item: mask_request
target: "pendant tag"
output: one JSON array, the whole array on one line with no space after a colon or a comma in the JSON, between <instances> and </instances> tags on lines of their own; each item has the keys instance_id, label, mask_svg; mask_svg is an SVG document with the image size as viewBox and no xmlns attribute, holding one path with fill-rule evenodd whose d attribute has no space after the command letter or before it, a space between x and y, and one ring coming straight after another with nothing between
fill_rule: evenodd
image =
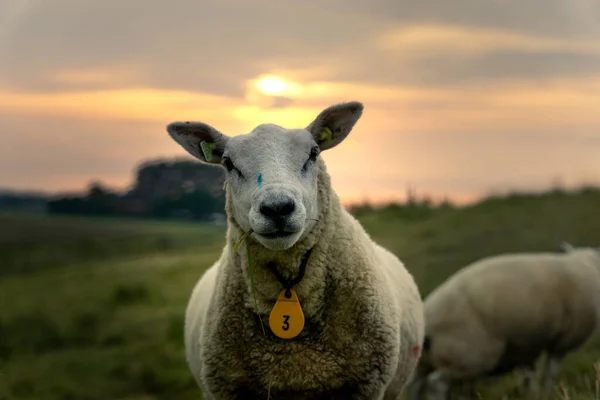
<instances>
[{"instance_id":1,"label":"pendant tag","mask_svg":"<svg viewBox=\"0 0 600 400\"><path fill-rule=\"evenodd\" d=\"M270 328L275 335L283 339L291 339L295 337L301 332L304 327L305 321L304 315L296 293L294 289L289 289L291 296L286 298L286 291L284 288L280 294L270 314L269 321Z\"/></svg>"}]
</instances>

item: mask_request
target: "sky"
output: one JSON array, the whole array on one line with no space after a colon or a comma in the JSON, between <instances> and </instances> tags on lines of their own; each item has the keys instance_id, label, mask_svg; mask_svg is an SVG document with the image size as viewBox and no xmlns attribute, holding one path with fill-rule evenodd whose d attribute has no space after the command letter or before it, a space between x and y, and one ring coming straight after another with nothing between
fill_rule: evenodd
<instances>
[{"instance_id":1,"label":"sky","mask_svg":"<svg viewBox=\"0 0 600 400\"><path fill-rule=\"evenodd\" d=\"M403 3L397 0L305 0L301 1L241 0L0 0L0 187L27 190L59 191L84 189L95 178L112 187L123 188L132 183L137 164L152 158L191 157L165 132L167 123L178 120L203 121L231 136L248 132L261 123L270 122L289 128L306 127L323 108L341 101L363 101L365 112L348 138L340 145L323 153L336 190L344 202L403 199L408 186L423 194L467 202L489 193L510 190L542 190L559 182L565 186L600 183L600 0L424 0Z\"/></svg>"}]
</instances>

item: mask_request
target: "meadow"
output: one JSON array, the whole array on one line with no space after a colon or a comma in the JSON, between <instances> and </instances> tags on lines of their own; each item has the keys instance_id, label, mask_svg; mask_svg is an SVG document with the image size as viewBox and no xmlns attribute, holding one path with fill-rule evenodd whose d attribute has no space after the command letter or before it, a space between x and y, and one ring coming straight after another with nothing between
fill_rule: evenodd
<instances>
[{"instance_id":1,"label":"meadow","mask_svg":"<svg viewBox=\"0 0 600 400\"><path fill-rule=\"evenodd\" d=\"M0 399L145 399L201 399L201 394L185 365L183 343L183 316L189 295L198 277L218 256L225 238L225 227L196 223L16 214L0 214L0 385ZM374 238L399 256L414 275L424 296L457 269L483 256L505 252L536 251L558 251L558 239L563 238L576 245L600 245L600 190L588 188L573 192L555 191L537 195L516 194L489 198L468 207L431 207L425 204L394 205L379 209L365 207L354 209L355 214ZM599 337L565 358L554 399L590 400L600 398L595 364L600 358L600 341ZM483 399L519 398L510 394L517 384L519 373L479 383L475 389Z\"/></svg>"}]
</instances>

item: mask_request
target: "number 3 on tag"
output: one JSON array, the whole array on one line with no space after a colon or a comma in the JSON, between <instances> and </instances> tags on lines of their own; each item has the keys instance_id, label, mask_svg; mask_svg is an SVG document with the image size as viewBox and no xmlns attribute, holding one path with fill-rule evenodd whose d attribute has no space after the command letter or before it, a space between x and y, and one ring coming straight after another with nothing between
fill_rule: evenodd
<instances>
[{"instance_id":1,"label":"number 3 on tag","mask_svg":"<svg viewBox=\"0 0 600 400\"><path fill-rule=\"evenodd\" d=\"M280 294L270 314L269 323L272 332L277 336L283 339L291 339L297 336L302 330L304 326L305 320L301 306L296 293L293 289L290 289L290 298L286 297L286 290L283 290Z\"/></svg>"}]
</instances>

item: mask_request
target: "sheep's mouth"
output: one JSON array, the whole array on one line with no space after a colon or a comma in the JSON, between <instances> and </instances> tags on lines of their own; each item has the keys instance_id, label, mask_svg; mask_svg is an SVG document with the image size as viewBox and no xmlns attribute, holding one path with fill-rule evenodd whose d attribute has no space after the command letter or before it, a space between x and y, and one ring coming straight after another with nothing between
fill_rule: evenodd
<instances>
[{"instance_id":1,"label":"sheep's mouth","mask_svg":"<svg viewBox=\"0 0 600 400\"><path fill-rule=\"evenodd\" d=\"M289 232L280 230L278 231L267 233L261 233L260 235L266 238L272 239L285 238L289 237L297 233L295 232Z\"/></svg>"}]
</instances>

